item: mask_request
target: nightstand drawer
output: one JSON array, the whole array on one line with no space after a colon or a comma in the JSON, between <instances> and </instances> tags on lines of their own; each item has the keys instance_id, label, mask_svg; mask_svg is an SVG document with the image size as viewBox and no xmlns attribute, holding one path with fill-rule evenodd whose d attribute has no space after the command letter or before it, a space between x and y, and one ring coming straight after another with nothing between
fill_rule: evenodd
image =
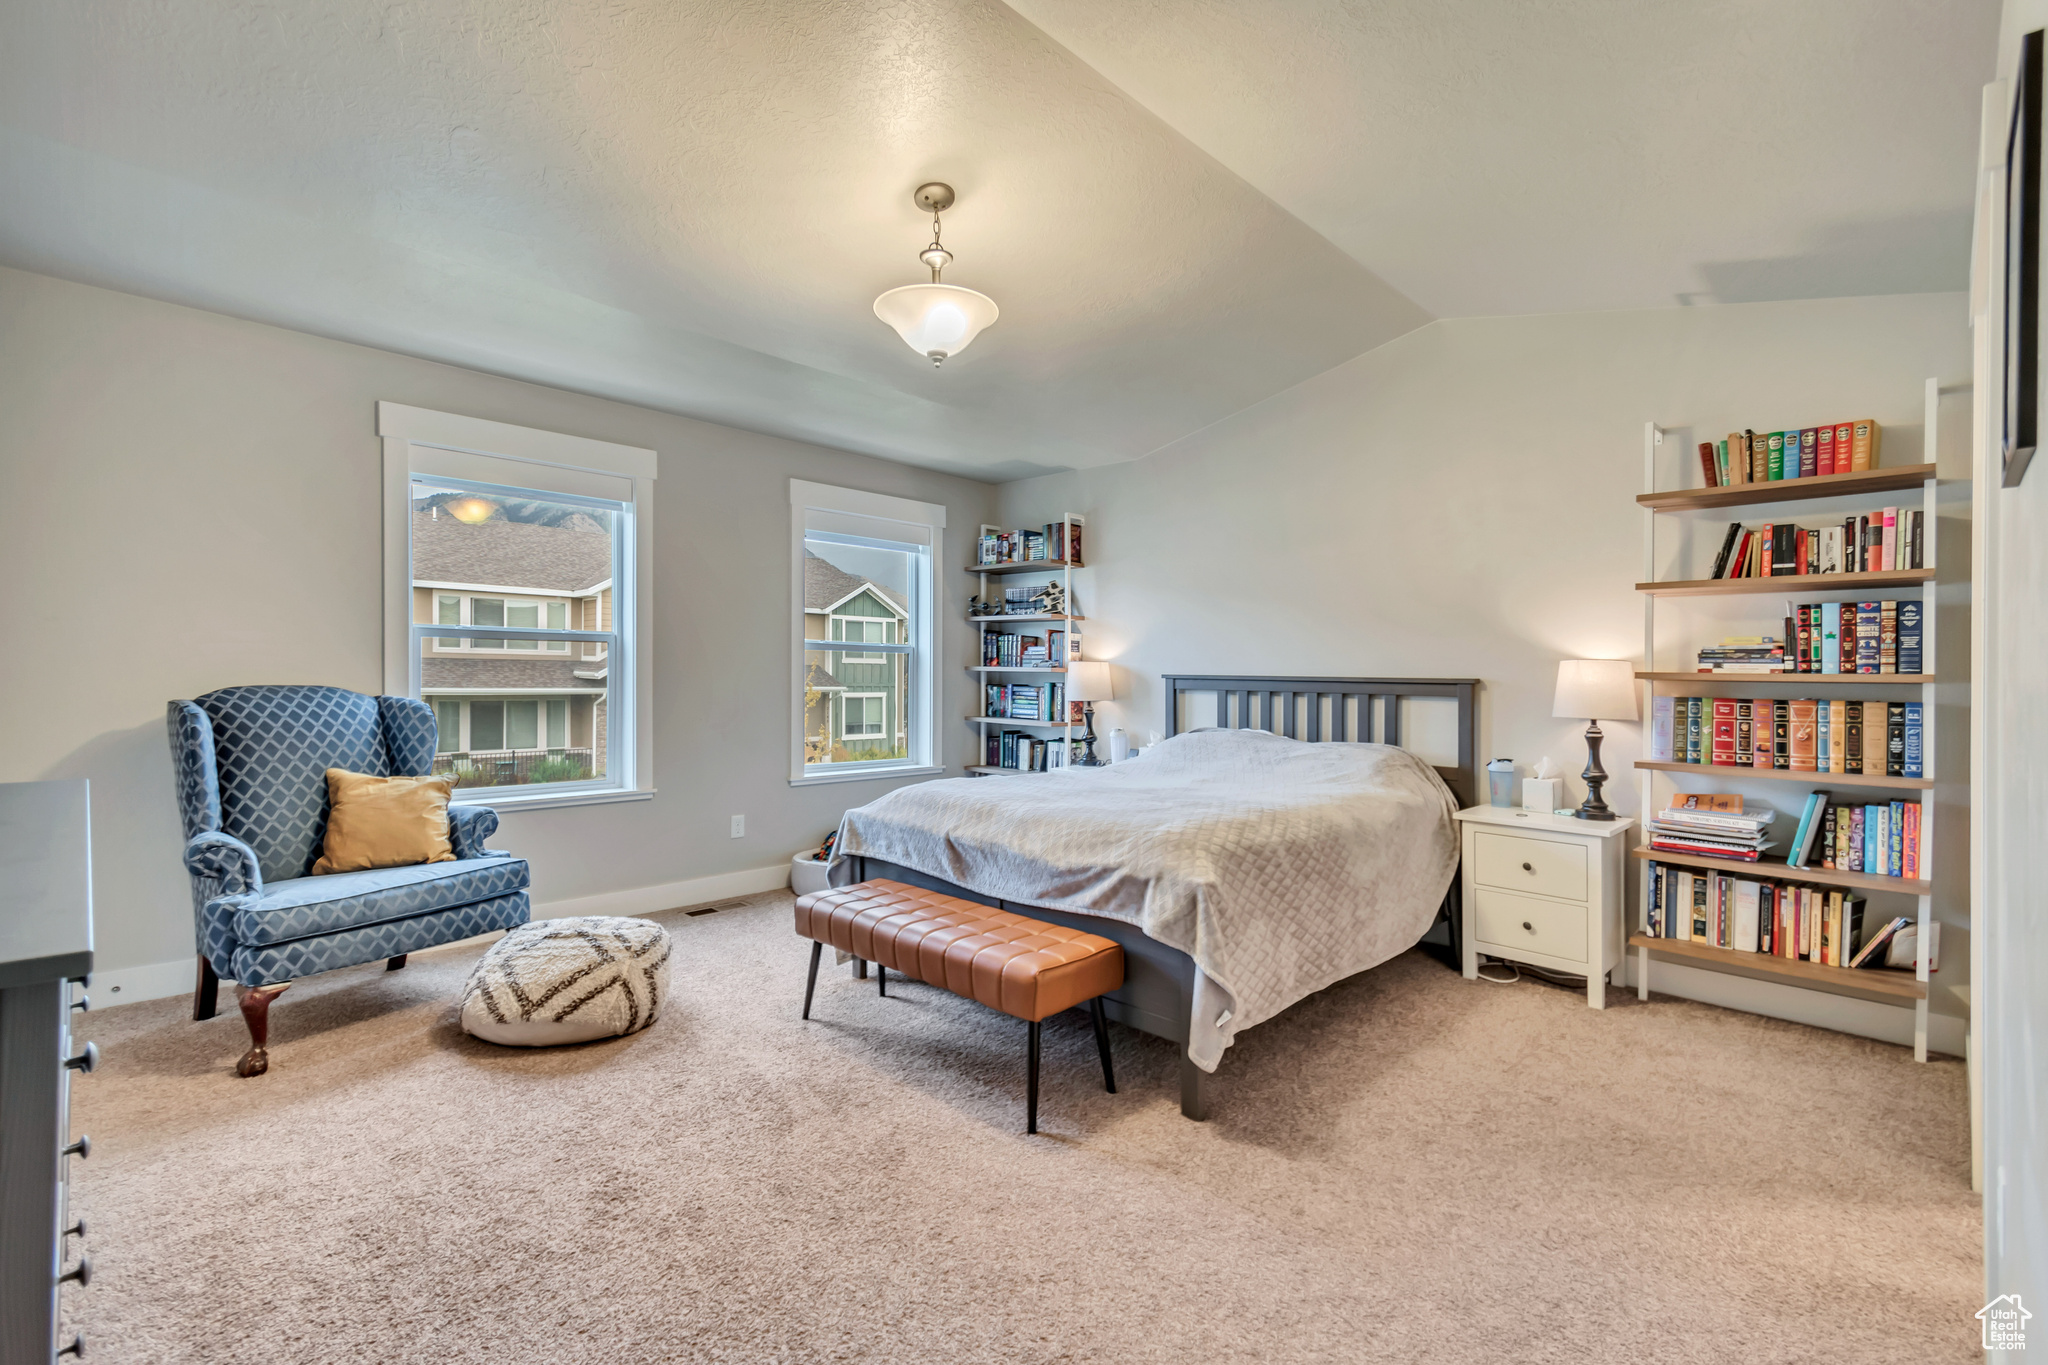
<instances>
[{"instance_id":1,"label":"nightstand drawer","mask_svg":"<svg viewBox=\"0 0 2048 1365\"><path fill-rule=\"evenodd\" d=\"M1483 885L1572 900L1584 900L1588 892L1587 850L1583 845L1475 831L1473 836L1476 881Z\"/></svg>"},{"instance_id":2,"label":"nightstand drawer","mask_svg":"<svg viewBox=\"0 0 2048 1365\"><path fill-rule=\"evenodd\" d=\"M1563 904L1484 889L1476 890L1476 922L1478 941L1508 949L1520 948L1551 957L1578 962L1587 962L1588 914L1586 906Z\"/></svg>"}]
</instances>

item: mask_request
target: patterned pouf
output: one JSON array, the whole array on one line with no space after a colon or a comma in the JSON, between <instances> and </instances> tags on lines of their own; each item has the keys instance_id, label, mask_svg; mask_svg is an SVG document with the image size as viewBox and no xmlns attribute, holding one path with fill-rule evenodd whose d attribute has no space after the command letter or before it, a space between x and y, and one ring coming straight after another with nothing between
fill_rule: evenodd
<instances>
[{"instance_id":1,"label":"patterned pouf","mask_svg":"<svg viewBox=\"0 0 2048 1365\"><path fill-rule=\"evenodd\" d=\"M614 917L568 917L533 922L516 927L484 954L464 987L460 1015L463 1030L486 1041L513 1046L550 1046L627 1035L653 1024L667 995L670 937L664 928L645 919Z\"/></svg>"}]
</instances>

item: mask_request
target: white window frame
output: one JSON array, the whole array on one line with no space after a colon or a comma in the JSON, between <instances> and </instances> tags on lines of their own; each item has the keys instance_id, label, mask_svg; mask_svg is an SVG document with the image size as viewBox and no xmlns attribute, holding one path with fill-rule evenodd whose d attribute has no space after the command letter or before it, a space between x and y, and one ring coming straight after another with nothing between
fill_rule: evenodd
<instances>
[{"instance_id":1,"label":"white window frame","mask_svg":"<svg viewBox=\"0 0 2048 1365\"><path fill-rule=\"evenodd\" d=\"M615 647L604 660L607 670L607 774L590 782L464 790L456 798L462 803L523 810L647 799L654 795L652 726L652 503L658 461L656 451L387 402L377 403L377 427L383 449L385 614L384 685L389 694L418 697L420 647L415 638L411 560L411 484L416 476L613 501L631 506L631 517L622 518L616 564L622 571L612 590ZM494 593L491 585L421 584L423 588L487 596L572 597L516 588ZM438 620L418 623L424 639L437 639ZM494 696L522 689L491 689Z\"/></svg>"},{"instance_id":2,"label":"white window frame","mask_svg":"<svg viewBox=\"0 0 2048 1365\"><path fill-rule=\"evenodd\" d=\"M434 599L435 625L476 626L473 603L479 598L501 601L506 607L532 605L538 607L544 629L577 629L566 624L578 598L567 594L538 594L531 590L454 588L415 582L414 588L428 590ZM451 642L446 637L432 636L431 647L438 653L455 653L483 648L495 657L520 657L506 652L505 648L474 639L456 639ZM573 652L569 641L550 640L539 642L540 648L530 652L537 658L548 654L567 655ZM458 623L443 623L437 618L442 599L451 597L458 601ZM563 605L565 626L560 627L545 626L544 621L547 606Z\"/></svg>"},{"instance_id":3,"label":"white window frame","mask_svg":"<svg viewBox=\"0 0 2048 1365\"><path fill-rule=\"evenodd\" d=\"M839 700L841 716L840 731L842 739L888 739L887 692L857 692L849 691L840 695ZM881 728L871 734L864 732L859 735L852 734L846 719L846 704L855 700L867 701L871 699L881 704L878 720Z\"/></svg>"},{"instance_id":4,"label":"white window frame","mask_svg":"<svg viewBox=\"0 0 2048 1365\"><path fill-rule=\"evenodd\" d=\"M790 480L791 515L791 673L790 786L938 775L944 771L942 741L938 729L938 636L945 618L942 563L945 506L794 479ZM804 760L805 648L833 642L805 641L804 562L806 529L870 536L879 541L928 543L928 552L920 558L922 579L913 587L910 616L904 628L905 641L883 653L911 652L914 662L909 681L909 706L900 717L910 755L902 761L809 765Z\"/></svg>"},{"instance_id":5,"label":"white window frame","mask_svg":"<svg viewBox=\"0 0 2048 1365\"><path fill-rule=\"evenodd\" d=\"M853 616L834 613L827 616L827 639L834 643L867 644L866 628L870 623L892 627L902 618ZM869 664L881 663L888 658L888 654L855 654L848 652L841 655L842 662ZM862 639L857 641L845 640L846 623L859 622L862 626ZM832 636L831 631L836 624L841 632L837 637ZM875 643L897 643L885 640ZM892 628L888 633L895 633Z\"/></svg>"}]
</instances>

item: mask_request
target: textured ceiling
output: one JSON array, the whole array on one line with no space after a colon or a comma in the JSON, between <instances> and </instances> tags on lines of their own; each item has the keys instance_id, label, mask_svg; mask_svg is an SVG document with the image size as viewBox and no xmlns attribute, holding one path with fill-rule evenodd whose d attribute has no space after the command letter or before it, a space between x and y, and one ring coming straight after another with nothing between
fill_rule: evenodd
<instances>
[{"instance_id":1,"label":"textured ceiling","mask_svg":"<svg viewBox=\"0 0 2048 1365\"><path fill-rule=\"evenodd\" d=\"M1960 288L1965 276L1977 95L1991 62L1996 0L1780 4L1723 0L1420 0L1352 6L1321 0L742 0L436 0L408 5L349 0L16 0L0 7L0 262L436 359L991 479L1137 457L1439 316ZM915 280L927 223L908 202L912 186L937 177L961 191L945 234L958 259L946 278L996 297L1003 319L937 373L872 317L875 294Z\"/></svg>"},{"instance_id":2,"label":"textured ceiling","mask_svg":"<svg viewBox=\"0 0 2048 1365\"><path fill-rule=\"evenodd\" d=\"M1136 457L1427 321L1426 315L1001 4L938 0L686 4L564 0L389 5L330 0L19 0L0 9L0 261L475 367L992 478ZM882 290L928 277L915 259L929 232L910 191L936 177L960 191L945 234L958 259L946 278L993 295L1003 317L937 373L869 311Z\"/></svg>"},{"instance_id":3,"label":"textured ceiling","mask_svg":"<svg viewBox=\"0 0 2048 1365\"><path fill-rule=\"evenodd\" d=\"M1981 85L1993 78L1999 0L1410 0L1011 0L1012 6L1224 164L1437 316L1470 316L1966 289Z\"/></svg>"}]
</instances>

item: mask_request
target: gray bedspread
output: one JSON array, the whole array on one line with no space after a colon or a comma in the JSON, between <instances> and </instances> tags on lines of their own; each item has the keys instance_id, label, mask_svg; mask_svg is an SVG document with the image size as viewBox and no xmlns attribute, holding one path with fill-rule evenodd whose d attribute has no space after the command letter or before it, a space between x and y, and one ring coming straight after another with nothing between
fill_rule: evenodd
<instances>
[{"instance_id":1,"label":"gray bedspread","mask_svg":"<svg viewBox=\"0 0 2048 1365\"><path fill-rule=\"evenodd\" d=\"M899 789L844 815L835 854L880 858L1001 899L1123 920L1191 956L1199 969L1188 1055L1212 1071L1237 1030L1257 1024L1329 984L1383 962L1414 944L1431 922L1456 869L1455 799L1432 766L1411 754L1385 745L1299 742L1259 731L1199 730L1168 739L1125 764L1014 777L942 780Z\"/></svg>"}]
</instances>

